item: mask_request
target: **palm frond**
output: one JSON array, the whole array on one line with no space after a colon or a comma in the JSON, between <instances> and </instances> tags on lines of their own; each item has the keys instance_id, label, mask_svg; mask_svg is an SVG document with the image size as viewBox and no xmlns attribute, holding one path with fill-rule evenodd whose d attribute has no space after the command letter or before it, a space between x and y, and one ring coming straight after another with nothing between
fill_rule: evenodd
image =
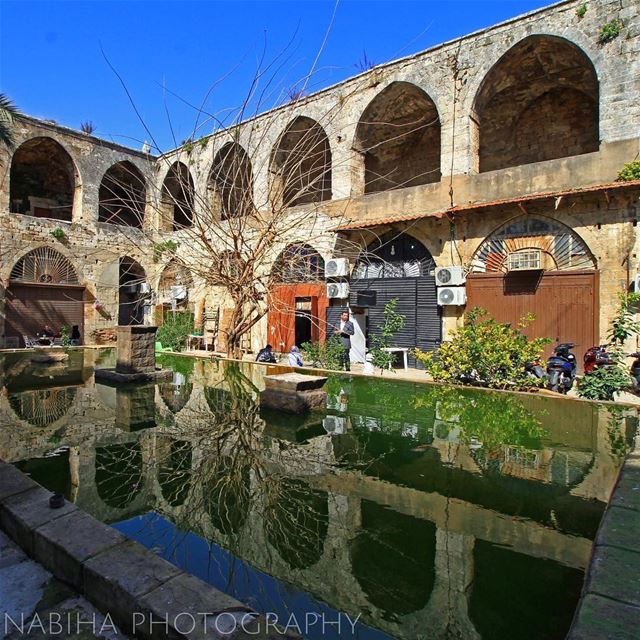
<instances>
[{"instance_id":1,"label":"palm frond","mask_svg":"<svg viewBox=\"0 0 640 640\"><path fill-rule=\"evenodd\" d=\"M0 93L0 141L8 146L10 146L13 142L13 138L12 125L15 118L21 115L21 113L12 101L4 94Z\"/></svg>"}]
</instances>

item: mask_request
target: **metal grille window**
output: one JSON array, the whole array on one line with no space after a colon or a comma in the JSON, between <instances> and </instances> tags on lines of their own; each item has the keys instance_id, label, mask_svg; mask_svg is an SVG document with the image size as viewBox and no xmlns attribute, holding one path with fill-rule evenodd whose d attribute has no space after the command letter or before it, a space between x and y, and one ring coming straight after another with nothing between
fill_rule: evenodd
<instances>
[{"instance_id":1,"label":"metal grille window","mask_svg":"<svg viewBox=\"0 0 640 640\"><path fill-rule=\"evenodd\" d=\"M40 247L28 253L19 260L11 271L10 279L16 281L43 284L70 284L75 285L79 284L78 278L74 269L69 260L58 252L48 247Z\"/></svg>"}]
</instances>

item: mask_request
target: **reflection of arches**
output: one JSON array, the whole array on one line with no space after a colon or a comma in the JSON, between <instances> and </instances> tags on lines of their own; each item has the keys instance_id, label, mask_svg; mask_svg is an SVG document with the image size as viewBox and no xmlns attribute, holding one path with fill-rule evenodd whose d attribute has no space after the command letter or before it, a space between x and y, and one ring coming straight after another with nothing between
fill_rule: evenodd
<instances>
[{"instance_id":1,"label":"reflection of arches","mask_svg":"<svg viewBox=\"0 0 640 640\"><path fill-rule=\"evenodd\" d=\"M17 261L11 271L10 280L18 282L23 282L36 284L65 285L78 285L79 281L75 270L69 259L57 251L47 246L43 246L30 251Z\"/></svg>"},{"instance_id":2,"label":"reflection of arches","mask_svg":"<svg viewBox=\"0 0 640 640\"><path fill-rule=\"evenodd\" d=\"M193 386L191 383L187 383L179 385L170 383L160 383L158 387L161 398L167 407L173 414L177 414L185 407L191 396Z\"/></svg>"},{"instance_id":3,"label":"reflection of arches","mask_svg":"<svg viewBox=\"0 0 640 640\"><path fill-rule=\"evenodd\" d=\"M212 413L219 422L229 419L230 414L233 404L231 393L228 391L219 387L210 387L208 386L204 388L204 393L206 401Z\"/></svg>"},{"instance_id":4,"label":"reflection of arches","mask_svg":"<svg viewBox=\"0 0 640 640\"><path fill-rule=\"evenodd\" d=\"M73 386L60 389L45 389L33 390L10 394L8 400L11 407L18 417L34 426L43 427L54 423L67 414L76 396L76 390Z\"/></svg>"},{"instance_id":5,"label":"reflection of arches","mask_svg":"<svg viewBox=\"0 0 640 640\"><path fill-rule=\"evenodd\" d=\"M487 74L476 96L474 106L474 120L479 123L479 170L486 171L596 151L599 147L599 90L596 72L590 59L578 46L562 38L544 35L532 35L520 41L505 53Z\"/></svg>"},{"instance_id":6,"label":"reflection of arches","mask_svg":"<svg viewBox=\"0 0 640 640\"><path fill-rule=\"evenodd\" d=\"M271 502L265 518L266 535L270 543L291 568L298 569L309 568L318 562L322 556L328 528L328 493L313 489L303 481L289 478L274 478L273 494L270 498Z\"/></svg>"},{"instance_id":7,"label":"reflection of arches","mask_svg":"<svg viewBox=\"0 0 640 640\"><path fill-rule=\"evenodd\" d=\"M216 154L208 180L209 197L212 212L219 215L221 219L225 219L245 216L253 210L253 178L251 162L245 150L238 143L227 143Z\"/></svg>"},{"instance_id":8,"label":"reflection of arches","mask_svg":"<svg viewBox=\"0 0 640 640\"><path fill-rule=\"evenodd\" d=\"M356 131L355 147L364 157L364 193L370 193L437 182L441 179L440 159L441 129L437 108L433 101L422 89L409 82L393 82L371 101L361 116Z\"/></svg>"},{"instance_id":9,"label":"reflection of arches","mask_svg":"<svg viewBox=\"0 0 640 640\"><path fill-rule=\"evenodd\" d=\"M402 514L364 499L361 504L362 522L360 532L350 544L353 574L367 596L371 604L383 611L387 619L396 615L405 615L424 608L428 603L435 581L436 530L434 523Z\"/></svg>"},{"instance_id":10,"label":"reflection of arches","mask_svg":"<svg viewBox=\"0 0 640 640\"><path fill-rule=\"evenodd\" d=\"M144 177L138 168L129 161L123 161L115 164L109 168L102 179L99 190L99 221L118 225L141 228L143 224L146 193Z\"/></svg>"},{"instance_id":11,"label":"reflection of arches","mask_svg":"<svg viewBox=\"0 0 640 640\"><path fill-rule=\"evenodd\" d=\"M249 510L250 484L249 466L237 456L220 456L211 475L207 480L205 498L206 510L214 527L226 535L239 532L245 521Z\"/></svg>"},{"instance_id":12,"label":"reflection of arches","mask_svg":"<svg viewBox=\"0 0 640 640\"><path fill-rule=\"evenodd\" d=\"M324 261L319 253L312 247L306 244L292 244L285 248L280 254L274 264L273 270L272 281L280 283L301 283L322 281L324 277Z\"/></svg>"},{"instance_id":13,"label":"reflection of arches","mask_svg":"<svg viewBox=\"0 0 640 640\"><path fill-rule=\"evenodd\" d=\"M38 137L25 141L13 154L10 173L10 208L11 212L61 220L71 221L75 188L79 177L72 158L59 143L49 137Z\"/></svg>"},{"instance_id":14,"label":"reflection of arches","mask_svg":"<svg viewBox=\"0 0 640 640\"><path fill-rule=\"evenodd\" d=\"M139 325L144 323L145 309L149 302L150 292L144 269L138 262L127 256L119 259L119 305L118 324L122 326L127 325Z\"/></svg>"},{"instance_id":15,"label":"reflection of arches","mask_svg":"<svg viewBox=\"0 0 640 640\"><path fill-rule=\"evenodd\" d=\"M477 250L472 261L472 269L477 272L492 272L507 271L511 254L521 254L523 259L536 259L536 255L524 256L528 249L541 252L539 268L549 270L596 269L596 260L580 236L567 226L556 220L540 216L528 215L518 217L504 224L487 237Z\"/></svg>"},{"instance_id":16,"label":"reflection of arches","mask_svg":"<svg viewBox=\"0 0 640 640\"><path fill-rule=\"evenodd\" d=\"M139 442L127 444L115 445L96 448L95 463L95 480L97 493L106 505L116 509L122 509L131 504L140 491L142 480L142 456Z\"/></svg>"},{"instance_id":17,"label":"reflection of arches","mask_svg":"<svg viewBox=\"0 0 640 640\"><path fill-rule=\"evenodd\" d=\"M194 209L194 186L191 174L187 166L180 162L175 162L170 168L164 180L161 195L161 209L163 220L163 227L167 230L177 230L193 225Z\"/></svg>"},{"instance_id":18,"label":"reflection of arches","mask_svg":"<svg viewBox=\"0 0 640 640\"><path fill-rule=\"evenodd\" d=\"M184 503L189 491L191 481L192 451L190 442L172 440L168 442L164 439L158 437L157 452L159 462L158 479L164 499L174 508Z\"/></svg>"},{"instance_id":19,"label":"reflection of arches","mask_svg":"<svg viewBox=\"0 0 640 640\"><path fill-rule=\"evenodd\" d=\"M285 206L293 206L331 200L331 151L328 137L320 124L311 118L298 116L289 124L281 135L272 154L271 169L274 176L274 189Z\"/></svg>"}]
</instances>

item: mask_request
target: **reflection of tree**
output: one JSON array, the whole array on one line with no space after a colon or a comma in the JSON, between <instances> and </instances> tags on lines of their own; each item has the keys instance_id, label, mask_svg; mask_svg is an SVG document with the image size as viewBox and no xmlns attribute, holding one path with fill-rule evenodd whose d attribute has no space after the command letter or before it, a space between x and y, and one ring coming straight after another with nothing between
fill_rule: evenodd
<instances>
[{"instance_id":1,"label":"reflection of tree","mask_svg":"<svg viewBox=\"0 0 640 640\"><path fill-rule=\"evenodd\" d=\"M58 389L51 388L26 391L10 394L8 398L11 407L18 417L37 427L43 427L55 422L64 416L70 408L76 396L76 390L73 386L64 388Z\"/></svg>"},{"instance_id":2,"label":"reflection of tree","mask_svg":"<svg viewBox=\"0 0 640 640\"><path fill-rule=\"evenodd\" d=\"M638 423L638 419L637 415L624 415L630 413L625 407L607 406L606 409L608 414L607 431L612 456L618 461L622 461L631 449L633 437L637 431Z\"/></svg>"},{"instance_id":3,"label":"reflection of tree","mask_svg":"<svg viewBox=\"0 0 640 640\"><path fill-rule=\"evenodd\" d=\"M176 507L183 504L188 494L191 480L192 454L191 444L187 441L171 440L168 444L166 455L159 461L158 480L164 497L171 506Z\"/></svg>"},{"instance_id":4,"label":"reflection of tree","mask_svg":"<svg viewBox=\"0 0 640 640\"><path fill-rule=\"evenodd\" d=\"M215 528L228 535L239 533L247 517L249 508L250 486L249 465L241 457L225 455L219 458L211 472L207 473L205 496L206 510Z\"/></svg>"},{"instance_id":5,"label":"reflection of tree","mask_svg":"<svg viewBox=\"0 0 640 640\"><path fill-rule=\"evenodd\" d=\"M328 526L328 497L326 492L312 489L304 481L288 478L279 478L270 488L264 523L267 539L277 549L281 556L292 568L305 569L316 563L322 557Z\"/></svg>"},{"instance_id":6,"label":"reflection of tree","mask_svg":"<svg viewBox=\"0 0 640 640\"><path fill-rule=\"evenodd\" d=\"M139 493L142 481L142 456L139 442L97 448L95 462L96 467L95 480L98 494L108 506L118 509L123 509L131 503Z\"/></svg>"}]
</instances>

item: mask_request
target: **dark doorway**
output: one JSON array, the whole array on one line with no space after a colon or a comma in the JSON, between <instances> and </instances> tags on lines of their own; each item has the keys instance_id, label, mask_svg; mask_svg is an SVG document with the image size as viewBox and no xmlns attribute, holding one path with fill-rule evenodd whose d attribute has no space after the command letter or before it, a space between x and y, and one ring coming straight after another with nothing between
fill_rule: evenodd
<instances>
[{"instance_id":1,"label":"dark doorway","mask_svg":"<svg viewBox=\"0 0 640 640\"><path fill-rule=\"evenodd\" d=\"M299 347L306 342L310 342L312 338L312 301L310 297L297 297L295 300L295 344Z\"/></svg>"}]
</instances>

